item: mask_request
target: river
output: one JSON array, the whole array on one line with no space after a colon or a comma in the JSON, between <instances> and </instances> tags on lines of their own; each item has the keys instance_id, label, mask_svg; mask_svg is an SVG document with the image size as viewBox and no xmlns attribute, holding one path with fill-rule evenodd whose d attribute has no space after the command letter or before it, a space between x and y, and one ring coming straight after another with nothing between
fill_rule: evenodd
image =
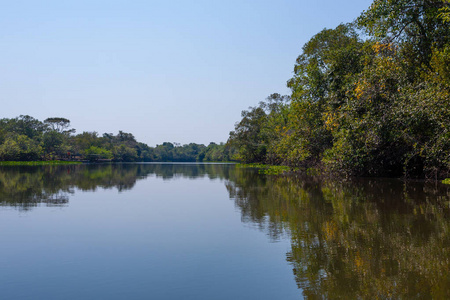
<instances>
[{"instance_id":1,"label":"river","mask_svg":"<svg viewBox=\"0 0 450 300\"><path fill-rule=\"evenodd\" d=\"M232 164L155 164L138 163L58 166L0 167L0 299L232 299L401 298L450 299L450 186L435 182L405 181L397 179L336 179L296 176L270 176L259 174L257 170L240 168Z\"/></svg>"}]
</instances>

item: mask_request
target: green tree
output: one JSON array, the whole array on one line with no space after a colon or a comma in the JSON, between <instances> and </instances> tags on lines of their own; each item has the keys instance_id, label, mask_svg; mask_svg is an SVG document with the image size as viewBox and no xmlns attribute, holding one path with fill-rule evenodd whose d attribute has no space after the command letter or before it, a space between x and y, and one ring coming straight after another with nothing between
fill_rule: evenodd
<instances>
[{"instance_id":1,"label":"green tree","mask_svg":"<svg viewBox=\"0 0 450 300\"><path fill-rule=\"evenodd\" d=\"M70 120L66 119L67 118L55 117L51 117L53 118L48 118L44 120L44 124L48 125L50 129L59 133L63 133L67 134L74 133L76 129L68 129L70 126Z\"/></svg>"},{"instance_id":2,"label":"green tree","mask_svg":"<svg viewBox=\"0 0 450 300\"><path fill-rule=\"evenodd\" d=\"M84 151L84 155L88 157L91 156L93 156L104 159L112 159L113 157L113 156L112 152L103 148L98 147L94 146L90 146L89 148Z\"/></svg>"},{"instance_id":3,"label":"green tree","mask_svg":"<svg viewBox=\"0 0 450 300\"><path fill-rule=\"evenodd\" d=\"M339 118L339 110L348 100L348 90L352 88L356 81L357 76L363 68L364 51L365 43L361 41L351 24L342 24L334 29L324 29L304 45L303 52L297 59L294 69L294 77L287 82L292 91L292 103L290 108L289 125L279 133L282 137L277 145L276 151L284 158L286 164L300 166L320 163L323 152L332 146L332 129L327 124L331 120Z\"/></svg>"},{"instance_id":4,"label":"green tree","mask_svg":"<svg viewBox=\"0 0 450 300\"><path fill-rule=\"evenodd\" d=\"M42 150L37 143L25 135L15 135L7 138L5 142L0 145L0 159L6 161L28 161L41 159L40 158Z\"/></svg>"},{"instance_id":5,"label":"green tree","mask_svg":"<svg viewBox=\"0 0 450 300\"><path fill-rule=\"evenodd\" d=\"M384 43L391 43L396 42L402 44L401 51L405 52L404 59L408 59L411 66L415 65L420 68L423 64L429 67L429 62L433 51L433 47L441 48L450 41L450 22L442 22L448 17L449 3L447 0L375 0L369 8L361 14L357 21L359 25L371 35Z\"/></svg>"},{"instance_id":6,"label":"green tree","mask_svg":"<svg viewBox=\"0 0 450 300\"><path fill-rule=\"evenodd\" d=\"M264 136L263 127L267 117L266 113L262 107L250 107L248 111L246 110L241 112L242 120L238 123L236 123L234 131L230 132L230 138L229 136L228 144L238 149L238 158L246 162L263 162L266 160L267 146L268 146L266 136Z\"/></svg>"},{"instance_id":7,"label":"green tree","mask_svg":"<svg viewBox=\"0 0 450 300\"><path fill-rule=\"evenodd\" d=\"M56 155L60 154L62 146L64 142L64 134L60 132L51 130L53 131L44 132L42 140L42 147L46 155L50 155L54 157Z\"/></svg>"},{"instance_id":8,"label":"green tree","mask_svg":"<svg viewBox=\"0 0 450 300\"><path fill-rule=\"evenodd\" d=\"M119 161L129 162L136 161L138 158L136 149L129 147L124 144L120 144L120 145L114 147L113 152L113 154L114 160Z\"/></svg>"},{"instance_id":9,"label":"green tree","mask_svg":"<svg viewBox=\"0 0 450 300\"><path fill-rule=\"evenodd\" d=\"M19 160L20 147L19 146L15 140L11 138L7 138L1 146L0 144L0 156L3 161L14 161Z\"/></svg>"}]
</instances>

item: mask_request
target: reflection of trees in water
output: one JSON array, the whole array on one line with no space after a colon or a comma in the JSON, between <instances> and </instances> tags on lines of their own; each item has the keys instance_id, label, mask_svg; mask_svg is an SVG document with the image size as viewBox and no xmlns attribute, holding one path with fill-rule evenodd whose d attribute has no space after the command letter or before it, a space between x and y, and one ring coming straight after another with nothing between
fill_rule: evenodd
<instances>
[{"instance_id":1,"label":"reflection of trees in water","mask_svg":"<svg viewBox=\"0 0 450 300\"><path fill-rule=\"evenodd\" d=\"M212 164L199 164L195 167L185 164L94 164L90 165L39 166L0 167L0 205L16 207L26 210L36 206L41 203L50 206L58 206L67 205L70 194L74 193L75 188L85 191L94 191L98 188L105 189L116 188L119 192L132 189L138 180L153 175L166 180L175 179L180 177L191 178L206 177L212 179L221 179L228 178L230 170L235 166Z\"/></svg>"},{"instance_id":2,"label":"reflection of trees in water","mask_svg":"<svg viewBox=\"0 0 450 300\"><path fill-rule=\"evenodd\" d=\"M62 178L53 167L46 168L34 167L9 168L5 167L0 169L0 205L17 207L26 210L36 206L41 203L44 203L48 206L61 206L68 203L68 195L74 191L70 186L65 186L61 184Z\"/></svg>"},{"instance_id":3,"label":"reflection of trees in water","mask_svg":"<svg viewBox=\"0 0 450 300\"><path fill-rule=\"evenodd\" d=\"M274 241L279 240L286 232L289 228L285 227L281 222L277 222L270 218L267 213L267 208L263 204L262 199L269 197L271 192L270 177L260 176L256 170L248 169L243 169L237 168L230 178L225 184L230 196L235 202L235 206L239 208L241 212L241 221L248 224L255 225L262 230L267 233L271 240ZM272 201L264 203L267 205L277 205L276 199L272 199Z\"/></svg>"},{"instance_id":4,"label":"reflection of trees in water","mask_svg":"<svg viewBox=\"0 0 450 300\"><path fill-rule=\"evenodd\" d=\"M49 206L67 205L70 194L77 189L93 191L99 188L123 191L133 188L138 180L153 176L168 180L180 178L198 178L223 179L230 195L241 212L243 222L254 224L269 235L273 241L287 235L291 238L291 249L286 258L292 265L296 281L308 298L449 298L450 274L450 190L447 186L419 183L405 183L394 180L377 180L363 179L344 182L313 178L279 177L262 176L253 170L241 169L226 165L150 164L113 164L109 165L83 165L31 167L0 167L0 205L29 209L42 203Z\"/></svg>"},{"instance_id":5,"label":"reflection of trees in water","mask_svg":"<svg viewBox=\"0 0 450 300\"><path fill-rule=\"evenodd\" d=\"M230 164L218 164L210 163L212 164L192 163L174 163L160 164L142 164L140 165L152 170L151 173L165 180L180 178L188 178L192 179L197 178L222 179L229 178L231 170L234 170L234 165Z\"/></svg>"},{"instance_id":6,"label":"reflection of trees in water","mask_svg":"<svg viewBox=\"0 0 450 300\"><path fill-rule=\"evenodd\" d=\"M243 221L257 224L275 240L282 233L289 233L291 240L291 250L287 255L287 260L292 264L297 283L307 298L449 298L450 275L448 271L450 267L450 189L442 184L409 183L393 180L375 180L363 179L346 182L288 177L263 177L238 170L233 179L227 181L227 187L236 205L241 211Z\"/></svg>"}]
</instances>

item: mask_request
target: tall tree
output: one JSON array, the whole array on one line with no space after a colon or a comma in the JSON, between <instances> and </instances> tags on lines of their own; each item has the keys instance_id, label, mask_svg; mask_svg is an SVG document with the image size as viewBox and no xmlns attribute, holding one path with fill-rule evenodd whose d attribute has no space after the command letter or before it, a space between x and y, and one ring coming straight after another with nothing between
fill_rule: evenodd
<instances>
[{"instance_id":1,"label":"tall tree","mask_svg":"<svg viewBox=\"0 0 450 300\"><path fill-rule=\"evenodd\" d=\"M448 0L375 0L368 10L364 11L357 20L358 24L372 36L385 43L397 43L404 44L402 47L403 51L411 53L404 58L408 58L419 66L422 64L429 67L429 62L434 48L441 48L450 41L450 22L445 22L448 18L450 3Z\"/></svg>"},{"instance_id":2,"label":"tall tree","mask_svg":"<svg viewBox=\"0 0 450 300\"><path fill-rule=\"evenodd\" d=\"M70 126L70 120L66 119L67 118L55 117L51 117L53 118L48 118L44 120L44 123L49 126L51 130L61 133L67 133L65 134L74 133L76 129L68 129Z\"/></svg>"}]
</instances>

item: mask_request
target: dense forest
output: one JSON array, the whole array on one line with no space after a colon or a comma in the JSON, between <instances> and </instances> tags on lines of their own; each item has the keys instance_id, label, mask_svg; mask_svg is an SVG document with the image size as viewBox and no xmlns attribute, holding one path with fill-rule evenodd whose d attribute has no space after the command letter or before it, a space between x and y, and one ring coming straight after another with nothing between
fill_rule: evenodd
<instances>
[{"instance_id":1,"label":"dense forest","mask_svg":"<svg viewBox=\"0 0 450 300\"><path fill-rule=\"evenodd\" d=\"M325 29L313 36L304 46L296 61L293 77L286 82L292 93L288 96L273 94L258 105L242 112L242 118L230 134L228 144L238 149L238 159L248 162L278 164L301 168L314 167L325 171L336 171L358 176L396 176L436 178L449 176L450 166L450 0L376 0L353 23L340 25L333 29Z\"/></svg>"},{"instance_id":2,"label":"dense forest","mask_svg":"<svg viewBox=\"0 0 450 300\"><path fill-rule=\"evenodd\" d=\"M258 105L242 112L242 119L237 123L226 144L211 143L207 146L193 143L182 145L167 142L154 147L138 142L132 134L120 131L117 135L106 133L101 136L96 132L75 133L70 127L70 121L63 118L49 118L42 122L29 116L0 120L0 160L39 160L62 159L127 161L238 161L281 165L303 169L312 168L354 176L397 176L434 178L449 177L450 167L450 0L376 0L354 22L340 25L333 29L325 29L313 36L304 46L295 63L293 77L286 82L292 95L272 94Z\"/></svg>"},{"instance_id":3,"label":"dense forest","mask_svg":"<svg viewBox=\"0 0 450 300\"><path fill-rule=\"evenodd\" d=\"M185 145L167 142L155 147L151 147L142 142L137 142L133 134L121 131L116 135L107 132L101 136L96 132L84 132L80 134L75 134L75 129L70 128L70 120L63 118L48 118L42 122L30 116L24 115L11 119L5 118L0 120L0 161L25 161L58 159L63 160L84 160L95 161L108 160L122 162L144 161L148 162L157 161L187 162L200 161L230 161L231 150L223 144L210 143L208 146L192 143Z\"/></svg>"}]
</instances>

